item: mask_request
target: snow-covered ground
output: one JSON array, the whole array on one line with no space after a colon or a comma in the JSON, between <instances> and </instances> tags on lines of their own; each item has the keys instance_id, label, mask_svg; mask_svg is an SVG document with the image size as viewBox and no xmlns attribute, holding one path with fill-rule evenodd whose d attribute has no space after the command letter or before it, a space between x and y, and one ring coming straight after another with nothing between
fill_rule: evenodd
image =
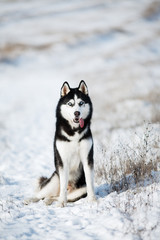
<instances>
[{"instance_id":1,"label":"snow-covered ground","mask_svg":"<svg viewBox=\"0 0 160 240\"><path fill-rule=\"evenodd\" d=\"M25 239L54 239L58 240L71 239L97 240L112 239L133 239L158 240L160 235L160 91L160 0L134 0L128 1L106 0L72 0L66 1L47 0L17 1L8 0L0 2L0 240ZM66 79L72 87L76 87L81 79L85 80L89 88L90 95L93 101L94 111L92 126L95 144L95 189L98 201L92 205L83 199L64 208L57 208L54 204L48 207L44 205L43 201L27 206L23 206L23 199L31 196L34 188L33 181L41 175L48 176L54 171L52 145L55 127L55 109L61 86ZM145 164L150 170L149 174L138 182L127 182L127 186L119 186L124 177L132 179L133 163L139 160L143 160L145 156ZM113 180L120 181L117 190ZM127 171L128 164L132 165Z\"/></svg>"}]
</instances>

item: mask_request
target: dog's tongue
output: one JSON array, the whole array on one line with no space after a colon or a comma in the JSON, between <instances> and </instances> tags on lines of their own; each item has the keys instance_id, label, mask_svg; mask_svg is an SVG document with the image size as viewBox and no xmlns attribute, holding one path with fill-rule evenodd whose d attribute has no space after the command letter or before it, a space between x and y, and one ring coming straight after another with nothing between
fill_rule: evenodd
<instances>
[{"instance_id":1,"label":"dog's tongue","mask_svg":"<svg viewBox=\"0 0 160 240\"><path fill-rule=\"evenodd\" d=\"M83 128L84 126L84 120L81 118L80 117L79 124L80 122L80 127Z\"/></svg>"}]
</instances>

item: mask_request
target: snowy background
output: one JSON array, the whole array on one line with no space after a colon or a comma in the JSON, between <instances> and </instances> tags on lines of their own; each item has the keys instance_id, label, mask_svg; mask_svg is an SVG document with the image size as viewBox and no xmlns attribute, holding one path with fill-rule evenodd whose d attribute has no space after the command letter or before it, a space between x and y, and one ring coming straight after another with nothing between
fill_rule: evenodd
<instances>
[{"instance_id":1,"label":"snowy background","mask_svg":"<svg viewBox=\"0 0 160 240\"><path fill-rule=\"evenodd\" d=\"M160 93L160 1L142 0L105 0L68 0L33 0L27 1L21 0L0 0L0 7L0 239L4 240L27 239L54 239L58 240L71 239L97 240L112 239L133 239L158 240L160 235ZM92 205L88 204L85 198L62 209L56 208L54 204L48 207L42 201L28 206L23 206L23 200L31 196L34 188L33 181L41 175L50 176L54 169L52 145L55 128L55 109L59 96L60 88L64 81L68 81L71 87L77 87L81 79L86 80L93 103L94 111L92 123L92 129L95 145L95 183L98 202Z\"/></svg>"}]
</instances>

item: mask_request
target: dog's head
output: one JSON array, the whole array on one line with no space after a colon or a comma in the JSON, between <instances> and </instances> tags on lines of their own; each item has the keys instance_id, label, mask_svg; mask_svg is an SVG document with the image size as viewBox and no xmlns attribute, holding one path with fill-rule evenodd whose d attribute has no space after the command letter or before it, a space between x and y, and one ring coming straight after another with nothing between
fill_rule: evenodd
<instances>
[{"instance_id":1,"label":"dog's head","mask_svg":"<svg viewBox=\"0 0 160 240\"><path fill-rule=\"evenodd\" d=\"M88 89L86 83L82 80L79 85L78 88L70 88L68 82L64 82L64 83L61 89L61 97L58 106L58 111L59 113L62 117L63 118L68 121L69 125L73 128L82 128L90 121L92 114L92 104L90 98L88 94Z\"/></svg>"}]
</instances>

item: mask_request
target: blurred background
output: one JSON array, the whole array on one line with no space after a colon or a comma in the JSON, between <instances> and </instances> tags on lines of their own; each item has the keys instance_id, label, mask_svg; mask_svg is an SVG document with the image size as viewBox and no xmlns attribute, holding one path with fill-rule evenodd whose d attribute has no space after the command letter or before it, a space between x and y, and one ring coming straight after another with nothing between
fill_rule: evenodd
<instances>
[{"instance_id":1,"label":"blurred background","mask_svg":"<svg viewBox=\"0 0 160 240\"><path fill-rule=\"evenodd\" d=\"M9 165L10 169L14 169L14 160L21 161L32 159L42 162L41 170L43 171L47 161L52 161L52 144L55 121L55 109L59 96L60 88L64 81L68 81L71 87L77 87L81 79L85 80L88 86L90 95L93 101L94 111L92 129L96 141L105 143L110 141L115 135L125 134L132 129L136 129L146 121L156 123L160 121L160 0L151 0L66 0L0 0L0 140L1 160ZM8 169L7 164L1 164L1 170ZM29 161L27 166L31 168Z\"/></svg>"}]
</instances>

